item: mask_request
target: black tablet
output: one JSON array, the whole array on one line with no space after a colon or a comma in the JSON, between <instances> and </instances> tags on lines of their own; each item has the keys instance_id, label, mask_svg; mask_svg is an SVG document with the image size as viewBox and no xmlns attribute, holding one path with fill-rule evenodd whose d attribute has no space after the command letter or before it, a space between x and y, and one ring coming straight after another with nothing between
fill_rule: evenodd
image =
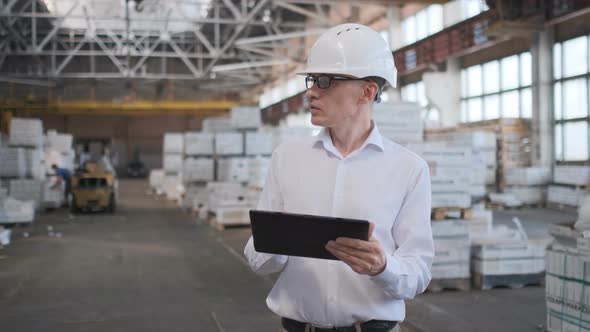
<instances>
[{"instance_id":1,"label":"black tablet","mask_svg":"<svg viewBox=\"0 0 590 332\"><path fill-rule=\"evenodd\" d=\"M346 237L364 240L368 240L369 222L364 220L318 216L257 210L249 210L255 250L259 252L284 255L339 260L325 249L326 243L339 237Z\"/></svg>"}]
</instances>

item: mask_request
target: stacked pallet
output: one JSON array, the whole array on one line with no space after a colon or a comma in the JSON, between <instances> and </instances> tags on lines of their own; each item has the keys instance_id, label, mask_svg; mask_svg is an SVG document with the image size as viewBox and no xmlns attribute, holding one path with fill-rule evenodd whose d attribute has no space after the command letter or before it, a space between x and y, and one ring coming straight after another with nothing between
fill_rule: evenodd
<instances>
[{"instance_id":1,"label":"stacked pallet","mask_svg":"<svg viewBox=\"0 0 590 332\"><path fill-rule=\"evenodd\" d=\"M181 133L167 133L164 135L163 154L163 160L164 178L162 184L163 191L167 198L175 201L179 201L184 191L182 180L184 143L184 135Z\"/></svg>"},{"instance_id":2,"label":"stacked pallet","mask_svg":"<svg viewBox=\"0 0 590 332\"><path fill-rule=\"evenodd\" d=\"M548 206L559 208L577 208L582 198L587 195L590 182L590 166L554 166L554 172L553 183L548 188L547 198Z\"/></svg>"},{"instance_id":3,"label":"stacked pallet","mask_svg":"<svg viewBox=\"0 0 590 332\"><path fill-rule=\"evenodd\" d=\"M35 209L39 209L42 205L42 198L43 188L45 181L33 179L10 179L9 182L9 197L17 200L26 201L33 201Z\"/></svg>"},{"instance_id":4,"label":"stacked pallet","mask_svg":"<svg viewBox=\"0 0 590 332\"><path fill-rule=\"evenodd\" d=\"M418 143L423 141L424 131L420 107L418 104L406 102L388 102L373 105L372 115L373 119L376 123L381 134L399 144Z\"/></svg>"},{"instance_id":5,"label":"stacked pallet","mask_svg":"<svg viewBox=\"0 0 590 332\"><path fill-rule=\"evenodd\" d=\"M550 180L550 171L548 168L538 167L527 167L525 168L514 168L506 171L504 182L504 194L512 196L510 204L505 204L508 206L514 206L529 205L539 206L545 202L546 190L546 186Z\"/></svg>"},{"instance_id":6,"label":"stacked pallet","mask_svg":"<svg viewBox=\"0 0 590 332\"><path fill-rule=\"evenodd\" d=\"M465 219L470 219L471 196L470 192L471 174L471 152L469 148L452 146L445 143L425 143L421 144L411 144L407 145L408 148L423 157L429 165L431 174L432 204L432 219L437 220L443 219L451 212L456 212L460 214L458 217Z\"/></svg>"},{"instance_id":7,"label":"stacked pallet","mask_svg":"<svg viewBox=\"0 0 590 332\"><path fill-rule=\"evenodd\" d=\"M547 315L547 330L552 332L567 331L590 331L590 319L588 309L590 305L590 293L584 290L590 282L590 227L590 197L586 197L581 202L576 224L571 223L553 224L550 229L550 233L555 238L546 258L546 280L545 284Z\"/></svg>"},{"instance_id":8,"label":"stacked pallet","mask_svg":"<svg viewBox=\"0 0 590 332\"><path fill-rule=\"evenodd\" d=\"M0 202L0 224L27 223L31 223L34 221L35 211L35 202L27 200L20 200L14 199L10 197Z\"/></svg>"},{"instance_id":9,"label":"stacked pallet","mask_svg":"<svg viewBox=\"0 0 590 332\"><path fill-rule=\"evenodd\" d=\"M450 146L461 147L470 149L472 158L471 163L471 171L470 192L474 200L480 200L485 196L488 191L486 186L495 185L497 164L496 159L496 152L497 146L495 133L486 131L458 132L435 132L429 131L426 135L426 140L433 142L445 142Z\"/></svg>"},{"instance_id":10,"label":"stacked pallet","mask_svg":"<svg viewBox=\"0 0 590 332\"><path fill-rule=\"evenodd\" d=\"M480 289L489 289L499 286L517 288L523 287L526 285L537 285L541 283L544 275L545 268L544 264L546 243L542 241L522 240L514 241L480 244L475 243L472 249L472 255L473 279L474 285Z\"/></svg>"},{"instance_id":11,"label":"stacked pallet","mask_svg":"<svg viewBox=\"0 0 590 332\"><path fill-rule=\"evenodd\" d=\"M9 145L33 148L41 148L43 145L43 126L41 120L37 119L12 118L10 126L9 141Z\"/></svg>"},{"instance_id":12,"label":"stacked pallet","mask_svg":"<svg viewBox=\"0 0 590 332\"><path fill-rule=\"evenodd\" d=\"M497 187L493 191L502 192L505 184L504 178L506 173L509 169L516 168L527 167L531 166L530 125L530 121L523 119L498 119L496 120L488 120L461 124L456 127L433 129L427 129L425 134L427 138L431 137L435 139L436 135L446 134L483 132L493 133L497 139L496 150L496 181L488 181L492 178L488 178L487 184L497 183Z\"/></svg>"},{"instance_id":13,"label":"stacked pallet","mask_svg":"<svg viewBox=\"0 0 590 332\"><path fill-rule=\"evenodd\" d=\"M431 270L432 278L428 288L432 292L437 292L446 289L470 290L470 246L468 222L460 220L450 220L448 221L432 221L432 231L434 242L435 254Z\"/></svg>"}]
</instances>

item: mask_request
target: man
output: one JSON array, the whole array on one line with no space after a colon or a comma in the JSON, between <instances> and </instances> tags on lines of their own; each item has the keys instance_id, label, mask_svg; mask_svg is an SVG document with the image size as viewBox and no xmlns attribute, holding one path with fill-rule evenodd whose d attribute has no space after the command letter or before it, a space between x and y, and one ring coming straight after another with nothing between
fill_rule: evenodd
<instances>
[{"instance_id":1,"label":"man","mask_svg":"<svg viewBox=\"0 0 590 332\"><path fill-rule=\"evenodd\" d=\"M59 180L58 185L62 180L65 184L64 199L65 204L69 206L69 196L71 192L71 173L68 169L64 168L60 168L55 164L51 166Z\"/></svg>"},{"instance_id":2,"label":"man","mask_svg":"<svg viewBox=\"0 0 590 332\"><path fill-rule=\"evenodd\" d=\"M325 128L319 135L311 139L283 144L275 150L258 209L370 220L370 241L340 238L327 244L326 249L341 260L334 261L259 253L254 250L252 237L247 243L245 253L252 269L259 274L282 272L266 301L269 308L281 317L282 331L371 331L376 332L399 331L397 324L405 318L405 301L424 291L430 280L430 269L434 251L430 223L431 200L429 171L426 162L413 153L381 135L371 117L372 102L379 101L384 82L396 87L396 72L391 51L383 38L371 28L357 24L345 24L333 28L324 33L312 47L304 72L313 124Z\"/></svg>"}]
</instances>

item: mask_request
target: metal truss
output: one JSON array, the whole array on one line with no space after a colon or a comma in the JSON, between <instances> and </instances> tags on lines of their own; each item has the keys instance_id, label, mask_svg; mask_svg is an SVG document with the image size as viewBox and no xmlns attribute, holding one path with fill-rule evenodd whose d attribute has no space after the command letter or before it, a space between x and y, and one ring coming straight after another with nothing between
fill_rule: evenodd
<instances>
[{"instance_id":1,"label":"metal truss","mask_svg":"<svg viewBox=\"0 0 590 332\"><path fill-rule=\"evenodd\" d=\"M131 0L0 0L0 82L11 82L16 84L48 86L76 84L77 80L106 80L115 79L160 81L171 80L194 82L203 90L237 90L271 81L304 61L305 37L318 34L336 23L329 15L331 6L342 5L341 1L273 0L145 0L136 3ZM357 4L345 1L352 6Z\"/></svg>"}]
</instances>

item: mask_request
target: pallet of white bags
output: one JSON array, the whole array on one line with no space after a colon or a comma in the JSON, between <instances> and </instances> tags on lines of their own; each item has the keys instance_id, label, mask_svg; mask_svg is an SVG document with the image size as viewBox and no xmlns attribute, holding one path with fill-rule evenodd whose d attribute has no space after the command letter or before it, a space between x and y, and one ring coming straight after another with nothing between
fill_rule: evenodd
<instances>
[{"instance_id":1,"label":"pallet of white bags","mask_svg":"<svg viewBox=\"0 0 590 332\"><path fill-rule=\"evenodd\" d=\"M250 226L249 212L250 208L240 207L224 207L215 209L215 215L211 218L209 222L211 226L218 230L222 231L229 227L244 226Z\"/></svg>"},{"instance_id":2,"label":"pallet of white bags","mask_svg":"<svg viewBox=\"0 0 590 332\"><path fill-rule=\"evenodd\" d=\"M444 278L442 279L432 279L429 284L427 290L432 293L436 293L440 292L444 290L450 290L469 291L471 288L471 278Z\"/></svg>"},{"instance_id":3,"label":"pallet of white bags","mask_svg":"<svg viewBox=\"0 0 590 332\"><path fill-rule=\"evenodd\" d=\"M516 289L531 285L542 285L545 278L545 274L544 272L529 274L496 275L484 275L476 272L472 272L473 285L478 289L487 290L498 287L503 287Z\"/></svg>"}]
</instances>

